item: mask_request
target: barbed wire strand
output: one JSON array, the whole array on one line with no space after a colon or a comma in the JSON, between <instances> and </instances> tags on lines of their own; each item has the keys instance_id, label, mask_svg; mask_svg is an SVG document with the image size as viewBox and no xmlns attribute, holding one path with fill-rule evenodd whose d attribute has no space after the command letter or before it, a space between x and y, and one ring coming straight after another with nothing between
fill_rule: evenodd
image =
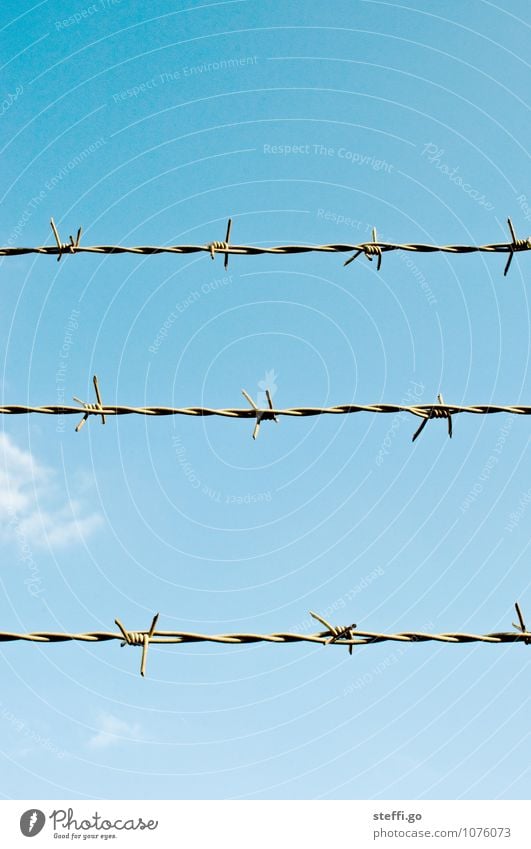
<instances>
[{"instance_id":1,"label":"barbed wire strand","mask_svg":"<svg viewBox=\"0 0 531 849\"><path fill-rule=\"evenodd\" d=\"M451 439L453 433L452 416L462 413L481 415L504 413L515 415L531 415L531 405L505 405L483 404L470 406L446 404L439 393L437 404L423 404L411 405L382 403L367 405L349 403L327 407L308 407L274 408L270 391L265 390L269 408L259 408L246 391L242 389L242 393L251 406L248 408L213 408L200 406L184 407L149 406L132 406L107 404L103 405L97 376L93 375L93 382L96 395L96 403L87 403L74 396L74 400L81 406L58 405L33 406L21 404L0 404L0 414L9 415L35 414L40 415L82 415L82 419L75 428L78 433L90 416L100 416L104 425L107 417L129 415L158 416L174 416L178 415L198 417L218 416L235 419L256 419L252 437L257 439L262 421L278 421L278 417L283 416L296 418L323 415L345 415L359 413L389 414L405 412L422 419L421 424L413 436L412 441L416 440L429 420L439 418L448 420L448 434Z\"/></svg>"},{"instance_id":2,"label":"barbed wire strand","mask_svg":"<svg viewBox=\"0 0 531 849\"><path fill-rule=\"evenodd\" d=\"M139 255L208 253L214 261L217 252L224 255L224 268L227 269L230 255L246 256L268 254L288 255L312 252L341 253L352 253L351 257L344 262L345 267L362 254L370 261L377 256L377 271L381 268L383 253L394 251L429 253L437 252L459 254L482 252L506 253L508 256L504 271L504 277L508 273L515 252L531 250L531 238L518 239L511 218L507 219L511 240L509 242L474 245L467 244L441 245L418 243L394 243L378 241L375 227L372 232L372 241L355 244L348 243L280 245L273 247L229 244L233 219L228 220L225 241L214 241L201 245L170 245L148 246L96 245L85 246L80 244L82 229L78 229L76 240L71 235L68 242L62 242L53 218L50 222L56 244L31 247L20 247L10 246L0 247L0 257L19 256L29 254L35 254L56 256L59 262L64 254L94 253L99 254L135 254Z\"/></svg>"},{"instance_id":3,"label":"barbed wire strand","mask_svg":"<svg viewBox=\"0 0 531 849\"><path fill-rule=\"evenodd\" d=\"M0 642L24 641L45 644L73 641L86 642L104 642L118 640L123 645L140 646L142 650L140 674L145 676L148 647L153 644L213 643L227 645L246 645L261 642L283 644L300 642L317 644L347 646L351 655L353 647L390 641L394 642L413 643L433 641L449 644L476 643L501 644L522 642L526 645L531 644L531 632L527 631L519 605L515 603L519 624L512 623L516 631L481 634L452 632L437 634L413 631L390 633L358 630L355 624L344 627L331 625L322 617L310 611L311 616L325 626L326 630L308 634L283 632L266 634L250 633L206 634L184 631L156 630L159 614L155 615L149 629L144 631L128 631L119 619L114 620L120 632L105 632L97 631L84 633L44 632L21 633L4 631L0 633Z\"/></svg>"}]
</instances>

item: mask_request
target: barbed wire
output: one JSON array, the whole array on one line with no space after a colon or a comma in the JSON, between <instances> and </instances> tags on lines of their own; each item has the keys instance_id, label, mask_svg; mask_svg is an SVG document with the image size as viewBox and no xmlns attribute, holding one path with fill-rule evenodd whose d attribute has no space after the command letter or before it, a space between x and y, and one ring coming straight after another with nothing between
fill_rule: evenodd
<instances>
[{"instance_id":1,"label":"barbed wire","mask_svg":"<svg viewBox=\"0 0 531 849\"><path fill-rule=\"evenodd\" d=\"M438 395L438 403L409 405L381 403L366 405L352 403L326 407L308 407L274 408L269 389L265 393L269 408L259 408L246 391L242 389L242 394L250 404L250 408L213 408L201 406L179 407L155 406L136 406L103 404L97 376L93 375L93 381L96 397L96 403L88 403L74 396L74 400L81 406L59 405L32 406L21 404L0 404L0 414L11 415L35 414L42 415L83 415L75 429L78 433L90 416L101 416L102 424L106 424L106 417L130 415L157 416L182 416L204 417L217 416L234 419L255 419L253 439L257 439L262 421L277 421L280 416L297 418L324 415L346 415L364 412L377 414L408 413L423 420L411 440L416 441L429 419L446 419L448 423L448 435L451 439L453 433L452 416L463 413L478 415L502 413L531 416L531 405L506 405L484 404L470 406L464 405L453 405L445 403L441 394Z\"/></svg>"},{"instance_id":2,"label":"barbed wire","mask_svg":"<svg viewBox=\"0 0 531 849\"><path fill-rule=\"evenodd\" d=\"M121 641L121 645L140 646L142 650L140 673L144 678L149 644L213 643L227 645L247 645L260 642L282 644L301 642L325 645L335 645L348 647L350 655L354 646L370 645L388 641L405 643L438 642L449 644L476 643L502 644L522 642L526 645L531 644L531 632L527 631L520 607L516 602L515 607L519 624L512 623L516 631L481 634L452 632L436 634L412 631L392 633L357 630L356 624L346 626L335 626L311 610L310 615L324 626L326 630L310 634L283 632L266 634L250 633L206 634L184 631L156 630L159 614L154 615L150 628L144 631L129 631L119 619L114 620L120 632L104 632L98 631L82 633L49 632L45 631L28 633L0 632L0 642L24 641L45 644L73 641L82 642L96 642Z\"/></svg>"},{"instance_id":3,"label":"barbed wire","mask_svg":"<svg viewBox=\"0 0 531 849\"><path fill-rule=\"evenodd\" d=\"M286 255L313 252L338 253L352 253L351 257L344 262L345 267L362 254L369 260L377 257L377 271L381 268L383 254L392 251L399 251L429 253L437 252L459 254L483 252L508 254L503 276L508 273L515 252L531 250L531 238L522 239L517 237L511 218L507 219L511 240L507 242L478 245L463 244L441 245L418 243L394 243L378 241L376 227L372 232L372 241L355 244L350 243L281 245L272 247L245 245L235 245L230 243L232 219L228 220L225 241L218 240L200 245L128 246L116 245L96 245L86 246L80 244L82 228L78 229L76 239L70 234L69 241L63 243L53 218L50 222L56 244L31 247L0 247L0 256L6 257L33 254L56 256L59 262L64 254L92 253L99 254L132 254L143 255L209 253L213 261L217 253L224 254L224 266L227 270L230 255L249 256L268 254Z\"/></svg>"}]
</instances>

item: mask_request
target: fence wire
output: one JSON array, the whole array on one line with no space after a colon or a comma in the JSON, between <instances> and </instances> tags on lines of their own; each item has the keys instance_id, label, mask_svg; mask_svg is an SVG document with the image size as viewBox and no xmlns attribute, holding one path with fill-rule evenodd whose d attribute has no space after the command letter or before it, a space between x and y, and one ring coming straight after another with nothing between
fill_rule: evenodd
<instances>
[{"instance_id":1,"label":"fence wire","mask_svg":"<svg viewBox=\"0 0 531 849\"><path fill-rule=\"evenodd\" d=\"M24 641L45 644L73 641L82 642L96 642L121 641L121 645L140 646L142 650L140 674L145 675L148 648L150 644L212 643L227 645L246 645L256 643L268 643L283 644L300 642L347 647L351 655L354 646L370 645L388 641L406 643L417 643L431 641L449 644L476 643L501 644L522 642L527 646L531 641L531 632L527 631L520 607L516 602L515 607L519 623L512 623L516 631L481 634L452 632L436 634L412 631L396 633L388 633L358 630L356 624L345 626L334 626L317 614L310 611L310 615L327 629L311 634L304 634L284 632L266 634L250 633L206 634L183 631L156 630L159 613L154 616L150 629L143 631L129 631L119 619L115 620L119 632L105 632L97 631L84 633L44 632L21 633L11 632L0 632L0 642Z\"/></svg>"},{"instance_id":2,"label":"fence wire","mask_svg":"<svg viewBox=\"0 0 531 849\"><path fill-rule=\"evenodd\" d=\"M346 646L351 654L354 647L390 641L407 643L432 641L452 644L479 642L493 644L522 642L526 645L531 644L531 633L527 631L520 607L515 604L519 624L512 623L516 631L483 634L406 632L390 633L357 630L357 625L333 626L316 613L310 614L327 629L311 634L285 633L258 634L254 633L205 634L182 631L162 631L156 629L158 614L154 617L150 628L145 631L130 631L116 618L117 632L91 632L83 633L37 632L28 633L0 632L0 642L24 641L46 644L70 641L92 642L121 641L122 645L140 646L142 650L140 673L145 675L148 648L150 644L212 643L228 645L244 645L261 642L282 644L299 642ZM420 435L428 420L438 418L447 419L448 435L452 437L452 416L462 413L481 415L500 413L531 416L531 406L485 404L470 406L445 404L440 394L437 404L406 405L398 404L345 404L329 407L297 407L281 409L274 408L270 392L266 392L268 408L259 408L245 390L241 390L251 406L247 408L172 407L150 406L137 407L103 404L97 378L93 376L96 403L88 403L74 397L79 406L58 405L32 406L17 404L3 404L0 408L2 414L83 415L75 430L80 430L90 416L100 416L103 425L107 416L131 415L158 416L184 415L200 417L211 416L255 420L253 438L257 438L262 421L277 421L280 416L299 417L323 415L342 415L363 412L382 414L406 412L423 420L413 436L413 441ZM59 262L64 254L90 253L101 254L136 254L143 255L208 253L214 261L217 252L224 255L224 265L227 269L230 255L247 256L269 254L287 255L312 252L351 253L344 266L363 254L368 260L377 259L377 271L381 268L383 253L394 251L464 254L481 252L508 254L504 274L508 273L515 252L531 250L531 239L517 238L512 222L508 219L511 241L480 245L439 245L416 243L392 243L379 241L374 228L371 241L355 244L340 243L319 245L283 245L272 247L230 244L232 222L229 218L225 239L201 245L142 246L98 245L86 246L80 244L82 229L78 229L76 237L70 236L68 242L63 242L53 219L51 223L55 244L50 246L0 248L0 256L6 257L33 254L56 256Z\"/></svg>"},{"instance_id":3,"label":"fence wire","mask_svg":"<svg viewBox=\"0 0 531 849\"><path fill-rule=\"evenodd\" d=\"M259 408L246 391L241 392L249 403L249 408L215 408L199 406L181 407L153 406L138 406L103 404L97 376L93 380L96 397L96 403L87 403L74 396L78 406L58 405L33 406L21 404L0 404L0 414L11 415L35 414L42 415L83 415L75 430L79 431L91 416L101 416L102 424L106 424L106 417L130 415L155 416L182 416L205 417L216 416L234 419L255 419L252 437L257 439L262 421L278 421L279 417L310 417L322 415L346 415L364 412L378 414L408 413L423 420L412 438L413 442L419 436L428 421L432 419L446 419L448 424L448 435L452 438L453 430L452 416L463 413L477 415L487 415L501 413L526 416L531 415L531 405L506 405L484 404L470 406L446 404L441 394L438 395L438 403L412 405L379 403L368 405L350 403L327 407L307 407L275 408L269 390L265 392L269 408Z\"/></svg>"},{"instance_id":4,"label":"fence wire","mask_svg":"<svg viewBox=\"0 0 531 849\"><path fill-rule=\"evenodd\" d=\"M83 253L106 254L132 254L143 255L208 253L214 261L217 252L224 255L224 267L228 268L229 255L248 256L268 254L280 255L299 254L312 252L331 253L352 253L351 257L344 262L345 267L362 254L369 260L377 258L377 271L381 268L383 253L398 251L432 253L436 252L458 254L479 253L503 253L508 255L504 271L504 277L508 272L515 252L531 250L531 238L518 239L510 217L507 221L511 238L509 242L474 245L467 244L439 245L419 243L391 243L378 240L376 228L372 232L372 241L355 244L348 243L283 245L268 247L260 245L236 245L230 243L232 219L228 221L225 240L216 240L202 245L162 245L156 246L84 245L80 244L82 228L78 229L76 239L71 234L68 242L63 242L52 217L51 225L56 245L49 245L30 247L18 247L12 246L0 247L0 256L7 257L34 254L56 256L58 261L66 254L71 255Z\"/></svg>"}]
</instances>

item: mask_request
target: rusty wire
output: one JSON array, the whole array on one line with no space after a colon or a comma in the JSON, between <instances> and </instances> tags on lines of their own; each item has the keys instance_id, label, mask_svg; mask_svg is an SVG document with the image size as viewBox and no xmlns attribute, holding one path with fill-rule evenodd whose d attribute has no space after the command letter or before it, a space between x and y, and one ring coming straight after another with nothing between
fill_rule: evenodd
<instances>
[{"instance_id":1,"label":"rusty wire","mask_svg":"<svg viewBox=\"0 0 531 849\"><path fill-rule=\"evenodd\" d=\"M453 436L452 416L462 413L481 415L500 413L519 415L531 415L531 405L503 405L485 404L469 406L446 404L439 393L437 404L422 404L412 405L379 403L368 405L355 404L351 403L327 407L310 407L274 408L269 390L265 391L269 408L259 408L244 389L242 393L250 404L249 408L214 408L199 406L184 407L144 406L140 407L123 405L103 404L99 387L97 376L93 376L93 380L96 396L96 403L87 403L74 396L74 400L81 406L58 405L34 406L19 404L0 404L0 414L22 415L27 414L56 415L83 415L75 430L79 431L90 416L100 416L104 425L106 417L128 415L159 416L174 416L179 415L199 417L217 416L235 419L255 419L255 425L252 436L256 439L263 421L278 421L279 416L294 417L302 417L324 415L345 415L363 412L381 414L388 414L406 412L423 420L413 436L413 442L417 438L428 421L437 418L447 419L448 425L448 436Z\"/></svg>"},{"instance_id":2,"label":"rusty wire","mask_svg":"<svg viewBox=\"0 0 531 849\"><path fill-rule=\"evenodd\" d=\"M397 251L432 253L436 252L462 254L481 252L500 253L508 254L503 276L508 273L515 252L531 250L531 238L522 239L517 237L511 218L507 219L511 240L507 242L478 245L438 245L419 243L393 243L378 241L375 227L372 233L372 241L357 244L339 243L316 245L282 245L270 247L230 244L232 219L228 220L225 241L216 240L202 245L133 246L110 245L96 245L86 246L80 244L82 229L78 229L76 239L70 236L68 242L63 242L52 217L51 225L56 245L50 245L31 247L0 247L0 257L19 256L29 254L35 254L57 256L58 261L66 254L90 253L103 254L135 254L139 255L208 253L214 261L216 253L224 254L224 268L228 268L229 255L247 255L274 254L283 255L313 252L340 253L352 253L351 257L345 261L343 265L348 265L362 253L371 262L373 257L377 257L377 271L381 266L383 253Z\"/></svg>"},{"instance_id":3,"label":"rusty wire","mask_svg":"<svg viewBox=\"0 0 531 849\"><path fill-rule=\"evenodd\" d=\"M45 644L71 641L94 642L121 641L121 645L141 646L142 650L140 674L144 677L149 644L213 643L227 645L246 645L261 642L281 644L301 642L328 645L346 646L351 654L354 646L370 645L388 641L406 643L415 643L433 641L448 644L477 643L500 644L521 642L527 645L531 643L531 632L527 631L519 605L515 604L519 624L512 623L516 631L482 634L451 632L437 634L413 631L389 633L359 630L355 624L344 627L331 625L322 617L310 611L311 616L325 626L325 630L310 634L304 634L284 632L266 634L250 633L206 634L183 631L156 630L159 613L155 615L149 629L142 631L128 631L119 619L114 620L120 632L105 632L97 631L84 633L44 632L21 633L11 632L0 632L0 642L24 641Z\"/></svg>"}]
</instances>

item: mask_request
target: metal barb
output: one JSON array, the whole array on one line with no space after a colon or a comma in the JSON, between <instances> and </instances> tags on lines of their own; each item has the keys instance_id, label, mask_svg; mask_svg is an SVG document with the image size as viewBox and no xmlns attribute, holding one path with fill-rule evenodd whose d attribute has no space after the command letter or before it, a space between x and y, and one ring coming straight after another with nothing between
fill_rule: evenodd
<instances>
[{"instance_id":1,"label":"metal barb","mask_svg":"<svg viewBox=\"0 0 531 849\"><path fill-rule=\"evenodd\" d=\"M531 633L527 631L525 623L519 604L515 602L515 608L519 622L520 624L512 623L514 627L524 635L524 641L525 645L531 644Z\"/></svg>"},{"instance_id":2,"label":"metal barb","mask_svg":"<svg viewBox=\"0 0 531 849\"><path fill-rule=\"evenodd\" d=\"M373 256L377 256L377 271L380 271L383 253L381 247L378 243L377 232L375 226L372 229L372 242L362 244L356 252L349 259L344 262L344 266L346 266L354 260L362 253L364 254L369 261L372 261Z\"/></svg>"},{"instance_id":3,"label":"metal barb","mask_svg":"<svg viewBox=\"0 0 531 849\"><path fill-rule=\"evenodd\" d=\"M252 436L255 441L259 434L261 422L267 420L271 420L278 423L278 417L272 412L274 409L270 392L267 388L265 392L269 407L269 410L266 410L258 408L254 401L246 391L242 389L242 393L253 409L256 414L256 421Z\"/></svg>"},{"instance_id":4,"label":"metal barb","mask_svg":"<svg viewBox=\"0 0 531 849\"><path fill-rule=\"evenodd\" d=\"M355 635L353 633L357 626L355 623L349 626L343 627L334 626L328 622L322 617L314 612L309 611L311 616L317 621L324 625L331 635L325 644L327 645L335 643L339 640L345 639L349 640L353 640ZM353 645L348 645L349 655L352 655Z\"/></svg>"},{"instance_id":5,"label":"metal barb","mask_svg":"<svg viewBox=\"0 0 531 849\"><path fill-rule=\"evenodd\" d=\"M413 443L419 436L429 420L435 418L446 418L448 421L448 434L449 438L452 438L453 430L452 417L448 409L441 409L439 406L435 406L430 409L428 413L424 413L423 420L411 439ZM444 407L446 407L442 394L438 393L438 404Z\"/></svg>"},{"instance_id":6,"label":"metal barb","mask_svg":"<svg viewBox=\"0 0 531 849\"><path fill-rule=\"evenodd\" d=\"M504 276L506 276L510 268L515 251L527 250L531 248L531 240L527 239L518 239L514 227L510 218L508 218L507 221L511 237L511 242L508 246L509 255L504 270Z\"/></svg>"},{"instance_id":7,"label":"metal barb","mask_svg":"<svg viewBox=\"0 0 531 849\"><path fill-rule=\"evenodd\" d=\"M118 618L115 619L115 623L119 628L122 633L125 641L121 643L121 647L128 645L138 645L142 646L142 652L140 672L141 676L145 678L145 673L148 649L150 641L154 635L157 622L159 617L159 612L154 616L149 631L137 632L128 631Z\"/></svg>"},{"instance_id":8,"label":"metal barb","mask_svg":"<svg viewBox=\"0 0 531 849\"><path fill-rule=\"evenodd\" d=\"M86 410L81 420L75 428L75 432L79 432L87 420L90 415L97 414L101 415L102 422L103 426L106 422L105 415L99 388L98 379L96 375L93 376L93 383L96 396L96 403L91 404L83 401L75 396L72 399L81 404Z\"/></svg>"},{"instance_id":9,"label":"metal barb","mask_svg":"<svg viewBox=\"0 0 531 849\"><path fill-rule=\"evenodd\" d=\"M209 244L208 248L210 252L212 261L213 259L214 261L216 252L224 252L224 269L228 269L229 255L228 249L230 246L230 239L232 224L232 220L230 217L228 221L225 241L215 241Z\"/></svg>"},{"instance_id":10,"label":"metal barb","mask_svg":"<svg viewBox=\"0 0 531 849\"><path fill-rule=\"evenodd\" d=\"M68 238L71 240L67 243L63 243L61 240L56 225L52 216L50 223L57 245L58 250L57 263L61 260L63 253L68 252L75 253L75 249L79 247L80 239L82 232L82 227L78 229L75 242L72 235Z\"/></svg>"}]
</instances>

